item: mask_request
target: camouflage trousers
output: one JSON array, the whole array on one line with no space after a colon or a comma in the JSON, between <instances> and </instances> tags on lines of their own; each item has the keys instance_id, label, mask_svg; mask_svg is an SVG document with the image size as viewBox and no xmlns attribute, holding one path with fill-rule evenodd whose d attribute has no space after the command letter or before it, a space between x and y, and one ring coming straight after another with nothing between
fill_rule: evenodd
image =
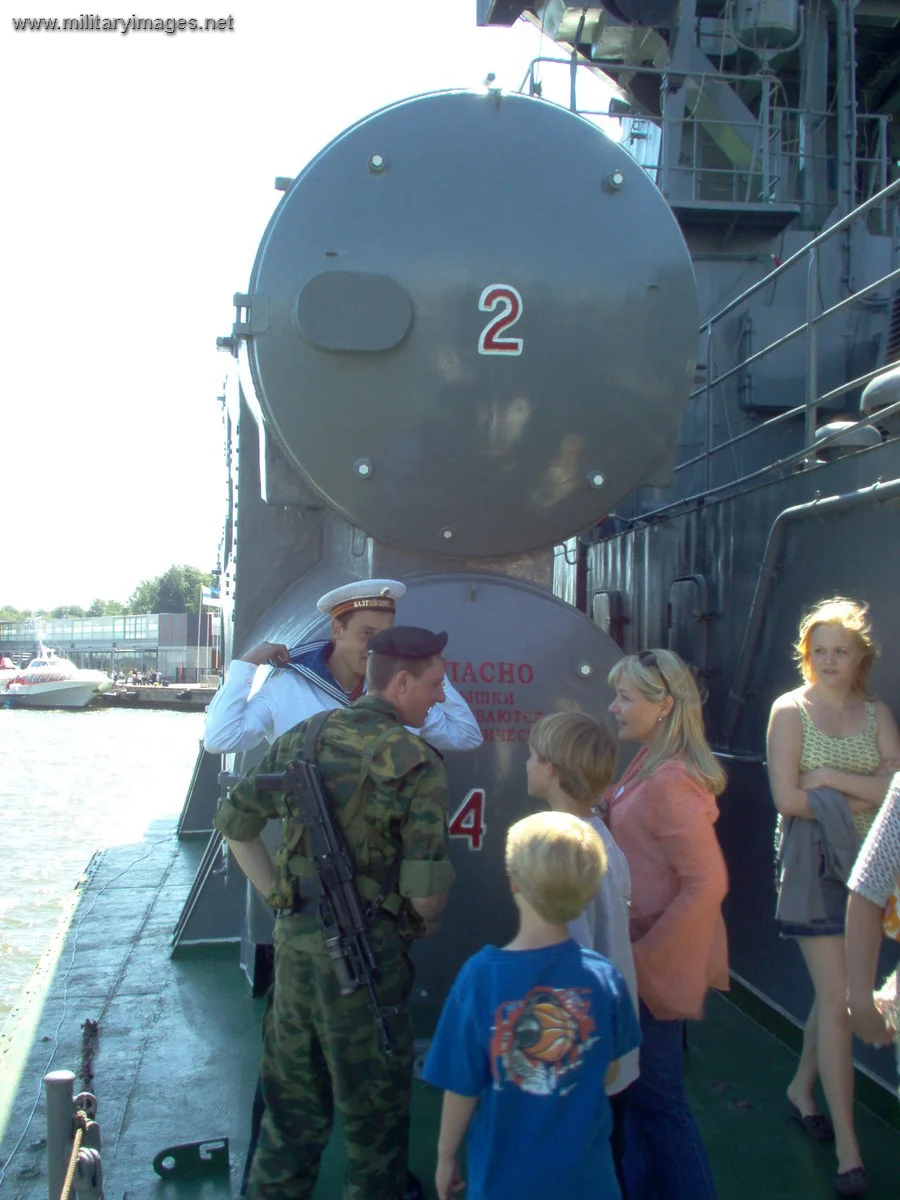
<instances>
[{"instance_id":1,"label":"camouflage trousers","mask_svg":"<svg viewBox=\"0 0 900 1200\"><path fill-rule=\"evenodd\" d=\"M309 1200L313 1193L322 1154L330 1138L335 1107L341 1118L348 1163L342 1200L400 1200L406 1179L412 1063L412 1041L408 1006L412 972L404 945L393 923L383 918L375 922L370 933L380 969L376 988L381 1005L402 1008L387 1020L395 1048L391 1059L384 1055L365 987L350 996L341 996L331 962L318 933L298 933L291 917L276 922L275 990L263 1024L262 1091L266 1106L248 1183L248 1200Z\"/></svg>"}]
</instances>

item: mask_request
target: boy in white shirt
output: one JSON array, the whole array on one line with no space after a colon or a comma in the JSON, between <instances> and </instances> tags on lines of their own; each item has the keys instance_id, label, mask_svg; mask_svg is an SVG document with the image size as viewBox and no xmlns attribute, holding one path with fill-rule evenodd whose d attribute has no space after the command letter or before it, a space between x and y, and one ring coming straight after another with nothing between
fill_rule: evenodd
<instances>
[{"instance_id":1,"label":"boy in white shirt","mask_svg":"<svg viewBox=\"0 0 900 1200\"><path fill-rule=\"evenodd\" d=\"M545 717L533 726L529 740L530 755L526 766L529 796L545 801L553 811L569 813L587 821L599 835L606 851L608 867L594 896L580 916L569 923L569 933L578 943L603 955L616 966L626 982L637 1014L638 1006L636 979L629 930L631 883L627 860L606 826L596 806L615 773L618 749L616 738L601 721L582 713L556 713ZM636 1048L622 1058L615 1081L607 1087L613 1115L611 1142L616 1173L625 1198L626 1194L622 1166L624 1151L624 1118L628 1087L639 1075L639 1052Z\"/></svg>"}]
</instances>

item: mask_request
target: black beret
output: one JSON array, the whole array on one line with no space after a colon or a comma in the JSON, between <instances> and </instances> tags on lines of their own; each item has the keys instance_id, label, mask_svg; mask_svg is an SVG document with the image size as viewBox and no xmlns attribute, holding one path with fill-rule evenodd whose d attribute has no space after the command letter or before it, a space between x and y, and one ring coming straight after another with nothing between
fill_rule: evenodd
<instances>
[{"instance_id":1,"label":"black beret","mask_svg":"<svg viewBox=\"0 0 900 1200\"><path fill-rule=\"evenodd\" d=\"M410 626L396 625L378 632L369 639L368 652L396 658L409 659L427 659L442 653L448 641L447 632L434 633L427 629Z\"/></svg>"}]
</instances>

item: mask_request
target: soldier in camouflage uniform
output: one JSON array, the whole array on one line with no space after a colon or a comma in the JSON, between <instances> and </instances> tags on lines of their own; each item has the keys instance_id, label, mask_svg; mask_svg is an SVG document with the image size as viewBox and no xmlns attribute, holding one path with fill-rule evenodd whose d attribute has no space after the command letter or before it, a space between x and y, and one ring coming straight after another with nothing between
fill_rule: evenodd
<instances>
[{"instance_id":1,"label":"soldier in camouflage uniform","mask_svg":"<svg viewBox=\"0 0 900 1200\"><path fill-rule=\"evenodd\" d=\"M393 885L369 932L380 968L376 988L395 1045L392 1057L384 1055L365 989L342 996L316 920L317 882L304 831L285 819L285 839L273 863L259 835L268 819L288 814L281 792L253 790L254 775L279 772L302 752L308 721L283 734L222 805L214 821L249 879L276 907L274 997L265 1018L261 1077L266 1109L249 1179L249 1200L309 1200L315 1185L320 1158L330 1136L335 1105L340 1113L349 1164L343 1200L399 1200L406 1181L412 1046L408 1001L412 981L407 951L410 939L436 931L454 875L447 853L446 775L440 755L404 725L421 726L430 707L442 701L446 635L397 625L371 639L366 694L348 708L330 713L317 740L318 762L326 797L343 830L357 870L356 883L364 902L373 900L387 879Z\"/></svg>"}]
</instances>

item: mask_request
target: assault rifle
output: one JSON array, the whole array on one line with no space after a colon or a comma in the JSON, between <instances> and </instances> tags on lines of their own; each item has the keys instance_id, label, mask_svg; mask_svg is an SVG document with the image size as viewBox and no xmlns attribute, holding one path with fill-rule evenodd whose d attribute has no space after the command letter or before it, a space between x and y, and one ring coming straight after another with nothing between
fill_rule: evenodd
<instances>
[{"instance_id":1,"label":"assault rifle","mask_svg":"<svg viewBox=\"0 0 900 1200\"><path fill-rule=\"evenodd\" d=\"M283 774L261 774L254 778L256 791L269 790L282 792L295 806L294 820L302 822L309 839L310 852L320 887L317 921L333 965L342 995L351 995L364 985L367 989L374 1019L379 1032L384 1055L392 1056L394 1048L385 1017L393 1010L381 1008L374 985L378 975L378 966L368 932L369 922L384 896L375 901L367 913L356 885L353 863L341 825L335 820L323 791L321 779L316 764L301 758L288 763Z\"/></svg>"}]
</instances>

